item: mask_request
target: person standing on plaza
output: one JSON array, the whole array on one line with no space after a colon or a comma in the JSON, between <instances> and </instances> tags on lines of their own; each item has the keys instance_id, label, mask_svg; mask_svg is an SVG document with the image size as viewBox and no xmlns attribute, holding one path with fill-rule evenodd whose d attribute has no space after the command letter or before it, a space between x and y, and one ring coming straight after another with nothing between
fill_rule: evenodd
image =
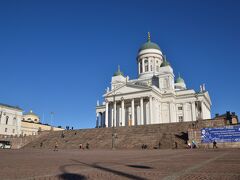
<instances>
[{"instance_id":1,"label":"person standing on plaza","mask_svg":"<svg viewBox=\"0 0 240 180\"><path fill-rule=\"evenodd\" d=\"M217 143L214 139L213 144L213 149L216 148L217 148Z\"/></svg>"}]
</instances>

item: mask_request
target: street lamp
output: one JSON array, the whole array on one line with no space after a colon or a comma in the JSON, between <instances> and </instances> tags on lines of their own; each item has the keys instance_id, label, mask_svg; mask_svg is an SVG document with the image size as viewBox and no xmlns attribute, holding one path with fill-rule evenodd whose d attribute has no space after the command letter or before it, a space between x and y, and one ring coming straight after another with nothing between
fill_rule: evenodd
<instances>
[{"instance_id":1,"label":"street lamp","mask_svg":"<svg viewBox=\"0 0 240 180\"><path fill-rule=\"evenodd\" d=\"M115 112L116 110L115 109L117 105L115 107L116 100L117 99L115 99L117 94L122 93L120 92L116 93L115 90L116 85L115 87L114 85L113 94L113 117L112 132L112 150L115 150L115 138L117 138L117 135L115 131L115 123L116 125Z\"/></svg>"}]
</instances>

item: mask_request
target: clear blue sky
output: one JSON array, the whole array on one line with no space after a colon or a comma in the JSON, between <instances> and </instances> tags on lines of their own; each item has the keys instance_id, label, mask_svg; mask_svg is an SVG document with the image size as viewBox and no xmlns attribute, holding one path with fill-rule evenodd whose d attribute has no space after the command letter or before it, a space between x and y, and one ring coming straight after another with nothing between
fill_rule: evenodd
<instances>
[{"instance_id":1,"label":"clear blue sky","mask_svg":"<svg viewBox=\"0 0 240 180\"><path fill-rule=\"evenodd\" d=\"M19 106L26 111L32 110L41 116L45 113L44 123L50 123L50 111L56 112L52 123L64 126L69 125L78 128L95 127L95 108L96 102L103 94L119 64L124 73L132 78L137 78L137 70L136 57L138 49L147 39L147 31L151 32L152 41L158 43L162 50L167 56L177 76L179 71L189 87L199 91L199 84L205 83L212 100L212 114L223 113L227 110L234 111L240 115L239 105L240 99L239 95L240 83L239 69L240 65L239 55L240 51L240 1L227 0L223 1L219 0L203 1L197 0L139 1L106 1L40 0L2 1L0 3L0 81L0 102Z\"/></svg>"}]
</instances>

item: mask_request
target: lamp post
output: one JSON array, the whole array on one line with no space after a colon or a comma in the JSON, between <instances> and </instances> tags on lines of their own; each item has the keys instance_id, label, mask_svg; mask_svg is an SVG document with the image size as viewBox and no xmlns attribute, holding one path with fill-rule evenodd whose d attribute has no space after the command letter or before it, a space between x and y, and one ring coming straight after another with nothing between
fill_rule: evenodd
<instances>
[{"instance_id":1,"label":"lamp post","mask_svg":"<svg viewBox=\"0 0 240 180\"><path fill-rule=\"evenodd\" d=\"M115 139L117 136L116 132L115 131L116 120L115 115L117 107L116 103L116 99L115 99L117 94L121 93L120 92L116 93L115 91L115 87L114 85L113 94L113 117L112 132L112 150L115 150Z\"/></svg>"},{"instance_id":2,"label":"lamp post","mask_svg":"<svg viewBox=\"0 0 240 180\"><path fill-rule=\"evenodd\" d=\"M116 102L115 98L116 94L115 91L115 87L114 85L113 94L113 117L112 132L112 150L115 150L115 126L114 128L115 124L115 107L116 109L115 102Z\"/></svg>"}]
</instances>

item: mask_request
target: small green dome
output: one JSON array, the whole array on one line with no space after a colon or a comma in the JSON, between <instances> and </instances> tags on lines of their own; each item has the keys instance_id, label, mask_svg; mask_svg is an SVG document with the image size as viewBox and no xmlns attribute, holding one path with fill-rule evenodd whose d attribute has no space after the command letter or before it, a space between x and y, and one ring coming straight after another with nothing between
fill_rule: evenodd
<instances>
[{"instance_id":1,"label":"small green dome","mask_svg":"<svg viewBox=\"0 0 240 180\"><path fill-rule=\"evenodd\" d=\"M140 47L139 52L146 49L156 49L161 51L160 47L155 43L149 41L145 43Z\"/></svg>"},{"instance_id":2,"label":"small green dome","mask_svg":"<svg viewBox=\"0 0 240 180\"><path fill-rule=\"evenodd\" d=\"M118 66L118 70L114 73L114 76L119 76L120 75L124 76L123 72L120 71L120 66Z\"/></svg>"},{"instance_id":3,"label":"small green dome","mask_svg":"<svg viewBox=\"0 0 240 180\"><path fill-rule=\"evenodd\" d=\"M114 77L115 76L123 75L122 76L124 75L123 72L118 72L118 71L114 73Z\"/></svg>"},{"instance_id":4,"label":"small green dome","mask_svg":"<svg viewBox=\"0 0 240 180\"><path fill-rule=\"evenodd\" d=\"M169 65L171 64L167 61L166 56L164 56L163 61L161 65L161 67L171 66Z\"/></svg>"},{"instance_id":5,"label":"small green dome","mask_svg":"<svg viewBox=\"0 0 240 180\"><path fill-rule=\"evenodd\" d=\"M150 33L148 33L148 41L142 45L139 49L139 52L146 49L156 49L161 51L160 47L155 43L153 42L151 42L150 37Z\"/></svg>"},{"instance_id":6,"label":"small green dome","mask_svg":"<svg viewBox=\"0 0 240 180\"><path fill-rule=\"evenodd\" d=\"M180 77L180 73L179 76L176 80L175 83L185 83L184 79Z\"/></svg>"}]
</instances>

